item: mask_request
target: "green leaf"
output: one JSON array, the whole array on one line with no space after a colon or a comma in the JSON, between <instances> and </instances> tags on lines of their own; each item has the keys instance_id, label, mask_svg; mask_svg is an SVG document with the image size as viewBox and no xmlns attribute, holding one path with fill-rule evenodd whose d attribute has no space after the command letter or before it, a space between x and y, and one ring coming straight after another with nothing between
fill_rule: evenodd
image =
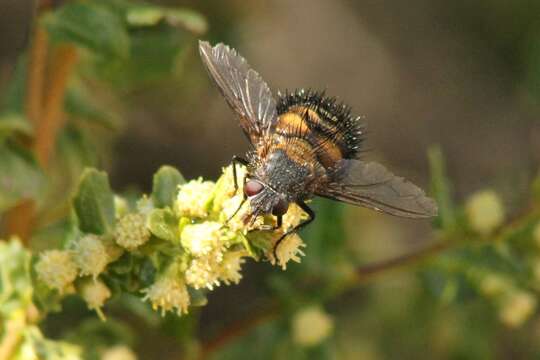
<instances>
[{"instance_id":1,"label":"green leaf","mask_svg":"<svg viewBox=\"0 0 540 360\"><path fill-rule=\"evenodd\" d=\"M152 199L155 207L160 208L173 205L174 198L177 191L178 185L185 183L185 179L179 171L173 167L169 166L162 166L155 174L153 178L153 184Z\"/></svg>"},{"instance_id":2,"label":"green leaf","mask_svg":"<svg viewBox=\"0 0 540 360\"><path fill-rule=\"evenodd\" d=\"M126 14L126 19L129 25L140 27L151 26L155 26L162 22L164 22L173 27L181 27L197 35L201 35L207 31L207 23L204 17L197 12L189 9L181 8L169 8L147 5L137 5L129 8Z\"/></svg>"},{"instance_id":3,"label":"green leaf","mask_svg":"<svg viewBox=\"0 0 540 360\"><path fill-rule=\"evenodd\" d=\"M25 116L20 113L16 112L8 112L0 114L0 140L1 140L15 133L18 133L26 135L31 135L33 131L32 127L28 121Z\"/></svg>"},{"instance_id":4,"label":"green leaf","mask_svg":"<svg viewBox=\"0 0 540 360\"><path fill-rule=\"evenodd\" d=\"M74 117L87 121L87 122L99 125L109 130L114 130L118 128L119 119L111 112L101 108L92 101L91 95L82 89L73 87L68 89L65 99L65 109L67 113Z\"/></svg>"},{"instance_id":5,"label":"green leaf","mask_svg":"<svg viewBox=\"0 0 540 360\"><path fill-rule=\"evenodd\" d=\"M84 232L98 234L104 234L112 231L115 219L114 201L113 194L110 188L107 173L91 168L84 171L81 177L77 193L74 198L73 203L74 209L78 218L80 229Z\"/></svg>"},{"instance_id":6,"label":"green leaf","mask_svg":"<svg viewBox=\"0 0 540 360\"><path fill-rule=\"evenodd\" d=\"M106 57L110 57L127 58L129 54L130 42L128 34L121 19L111 10L104 6L100 6L89 2L84 2L69 2L56 11L46 15L43 20L46 27L54 40L61 41L70 42L95 52Z\"/></svg>"},{"instance_id":7,"label":"green leaf","mask_svg":"<svg viewBox=\"0 0 540 360\"><path fill-rule=\"evenodd\" d=\"M431 188L439 208L439 212L438 219L439 217L442 229L451 229L455 227L456 223L456 215L453 203L451 197L451 185L446 175L444 159L440 147L431 147L428 151L428 156L431 175Z\"/></svg>"},{"instance_id":8,"label":"green leaf","mask_svg":"<svg viewBox=\"0 0 540 360\"><path fill-rule=\"evenodd\" d=\"M40 193L45 180L43 174L30 154L25 150L17 146L10 144L4 144L0 146L0 211L3 211L12 206L22 199L36 198Z\"/></svg>"},{"instance_id":9,"label":"green leaf","mask_svg":"<svg viewBox=\"0 0 540 360\"><path fill-rule=\"evenodd\" d=\"M179 243L180 239L179 227L178 226L179 221L170 209L156 209L151 212L149 219L148 225L150 230L152 234L161 239L169 241L175 243Z\"/></svg>"}]
</instances>

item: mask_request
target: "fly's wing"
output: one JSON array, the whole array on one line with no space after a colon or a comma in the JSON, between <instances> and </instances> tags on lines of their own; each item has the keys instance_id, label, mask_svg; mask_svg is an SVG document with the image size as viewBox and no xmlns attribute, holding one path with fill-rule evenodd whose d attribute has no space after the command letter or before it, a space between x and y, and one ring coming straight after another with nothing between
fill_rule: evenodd
<instances>
[{"instance_id":1,"label":"fly's wing","mask_svg":"<svg viewBox=\"0 0 540 360\"><path fill-rule=\"evenodd\" d=\"M350 204L362 206L397 216L411 218L424 218L437 216L437 205L431 198L427 197L423 190L403 178L394 175L383 166L377 163L365 163L358 160L345 159L340 162L331 182L318 188L315 193L320 196L342 201Z\"/></svg>"},{"instance_id":2,"label":"fly's wing","mask_svg":"<svg viewBox=\"0 0 540 360\"><path fill-rule=\"evenodd\" d=\"M255 70L250 68L246 60L233 49L221 43L213 47L207 42L199 40L199 49L200 55L209 73L216 83L231 108L239 115L241 127L252 144L256 144L263 138L269 135L277 118L276 103L268 86Z\"/></svg>"}]
</instances>

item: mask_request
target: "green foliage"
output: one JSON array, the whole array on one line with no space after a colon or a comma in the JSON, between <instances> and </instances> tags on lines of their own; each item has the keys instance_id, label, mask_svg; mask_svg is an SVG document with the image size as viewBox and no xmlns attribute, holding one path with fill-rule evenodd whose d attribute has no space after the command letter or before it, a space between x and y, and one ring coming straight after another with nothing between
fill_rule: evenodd
<instances>
[{"instance_id":1,"label":"green foliage","mask_svg":"<svg viewBox=\"0 0 540 360\"><path fill-rule=\"evenodd\" d=\"M44 24L51 35L54 39L60 42L69 42L88 49L102 56L109 57L127 58L129 56L130 42L129 36L121 19L104 6L102 6L89 2L78 1L67 3L58 10L47 15L43 20Z\"/></svg>"},{"instance_id":2,"label":"green foliage","mask_svg":"<svg viewBox=\"0 0 540 360\"><path fill-rule=\"evenodd\" d=\"M172 207L174 196L176 193L179 185L185 183L185 180L180 172L176 169L170 166L162 166L154 176L153 181L152 199L154 204L157 208Z\"/></svg>"},{"instance_id":3,"label":"green foliage","mask_svg":"<svg viewBox=\"0 0 540 360\"><path fill-rule=\"evenodd\" d=\"M110 188L107 174L93 169L88 169L83 172L78 189L73 201L75 211L79 222L79 226L82 231L100 235L112 232L115 220L115 212L113 195Z\"/></svg>"}]
</instances>

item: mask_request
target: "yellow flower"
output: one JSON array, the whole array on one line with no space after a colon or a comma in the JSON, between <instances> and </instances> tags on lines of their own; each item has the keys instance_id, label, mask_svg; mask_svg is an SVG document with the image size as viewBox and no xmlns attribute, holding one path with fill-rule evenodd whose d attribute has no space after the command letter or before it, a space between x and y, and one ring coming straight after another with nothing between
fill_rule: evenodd
<instances>
[{"instance_id":1,"label":"yellow flower","mask_svg":"<svg viewBox=\"0 0 540 360\"><path fill-rule=\"evenodd\" d=\"M143 299L150 301L154 310L161 308L161 314L163 315L168 311L176 311L177 315L187 314L190 303L190 297L185 282L174 272L168 272L157 279L157 281L148 288L142 291L146 294Z\"/></svg>"},{"instance_id":2,"label":"yellow flower","mask_svg":"<svg viewBox=\"0 0 540 360\"><path fill-rule=\"evenodd\" d=\"M506 325L510 327L520 327L533 313L537 304L536 298L531 293L524 291L517 291L506 298L503 302L499 314L499 319Z\"/></svg>"},{"instance_id":3,"label":"yellow flower","mask_svg":"<svg viewBox=\"0 0 540 360\"><path fill-rule=\"evenodd\" d=\"M146 225L146 216L139 213L132 213L124 216L117 222L115 230L115 240L118 245L128 250L133 250L147 242L150 237L150 232Z\"/></svg>"},{"instance_id":4,"label":"yellow flower","mask_svg":"<svg viewBox=\"0 0 540 360\"><path fill-rule=\"evenodd\" d=\"M107 286L103 282L99 280L94 280L92 281L87 281L81 286L80 293L83 298L87 304L88 308L96 311L101 319L105 321L105 317L101 310L106 300L111 297L111 292Z\"/></svg>"},{"instance_id":5,"label":"yellow flower","mask_svg":"<svg viewBox=\"0 0 540 360\"><path fill-rule=\"evenodd\" d=\"M242 277L241 272L240 274L242 264L246 261L242 257L246 255L244 251L236 251L234 252L228 252L224 255L222 263L220 265L220 270L219 279L228 285L232 283L237 284L239 283Z\"/></svg>"},{"instance_id":6,"label":"yellow flower","mask_svg":"<svg viewBox=\"0 0 540 360\"><path fill-rule=\"evenodd\" d=\"M196 256L199 256L207 254L216 249L221 250L224 245L221 239L222 231L222 223L207 221L200 224L184 225L181 235L181 245L192 254Z\"/></svg>"},{"instance_id":7,"label":"yellow flower","mask_svg":"<svg viewBox=\"0 0 540 360\"><path fill-rule=\"evenodd\" d=\"M206 288L213 290L215 286L220 286L219 278L221 271L221 264L223 260L223 252L215 250L214 251L205 255L192 259L185 273L186 283L196 289Z\"/></svg>"},{"instance_id":8,"label":"yellow flower","mask_svg":"<svg viewBox=\"0 0 540 360\"><path fill-rule=\"evenodd\" d=\"M94 279L103 271L108 263L109 259L105 246L97 235L92 234L88 234L78 240L74 245L73 254L73 258L80 271L80 275L92 275Z\"/></svg>"},{"instance_id":9,"label":"yellow flower","mask_svg":"<svg viewBox=\"0 0 540 360\"><path fill-rule=\"evenodd\" d=\"M285 271L287 267L287 263L291 260L295 262L300 263L301 259L300 257L305 255L301 248L307 246L295 232L285 237L279 244L276 249L277 263ZM273 265L277 264L273 253L273 247L267 254L267 256L270 260Z\"/></svg>"},{"instance_id":10,"label":"yellow flower","mask_svg":"<svg viewBox=\"0 0 540 360\"><path fill-rule=\"evenodd\" d=\"M58 290L60 292L64 292L70 284L71 285L77 276L77 266L73 260L70 252L63 250L49 250L42 253L35 267L38 278L50 288Z\"/></svg>"},{"instance_id":11,"label":"yellow flower","mask_svg":"<svg viewBox=\"0 0 540 360\"><path fill-rule=\"evenodd\" d=\"M480 291L486 296L493 296L500 295L507 292L511 291L513 289L513 285L507 277L498 274L489 274L482 278L480 282Z\"/></svg>"},{"instance_id":12,"label":"yellow flower","mask_svg":"<svg viewBox=\"0 0 540 360\"><path fill-rule=\"evenodd\" d=\"M175 204L175 209L179 216L194 217L202 218L207 216L210 204L211 204L213 192L215 184L210 181L204 181L200 178L179 186L179 190Z\"/></svg>"},{"instance_id":13,"label":"yellow flower","mask_svg":"<svg viewBox=\"0 0 540 360\"><path fill-rule=\"evenodd\" d=\"M238 195L242 198L243 186L243 180L246 175L246 168L243 166L237 166L236 168L237 174L238 190L235 194L235 191L233 169L232 164L222 169L222 175L217 182L214 190L213 211L218 212L225 206L225 202L229 199Z\"/></svg>"},{"instance_id":14,"label":"yellow flower","mask_svg":"<svg viewBox=\"0 0 540 360\"><path fill-rule=\"evenodd\" d=\"M122 345L116 345L105 350L100 360L137 360L137 357L133 351L126 346Z\"/></svg>"},{"instance_id":15,"label":"yellow flower","mask_svg":"<svg viewBox=\"0 0 540 360\"><path fill-rule=\"evenodd\" d=\"M320 306L310 306L299 311L292 317L292 337L294 342L302 346L306 346L307 347L317 345L327 338L332 334L334 327L334 322L331 316L329 316Z\"/></svg>"},{"instance_id":16,"label":"yellow flower","mask_svg":"<svg viewBox=\"0 0 540 360\"><path fill-rule=\"evenodd\" d=\"M291 229L295 227L302 221L307 218L307 214L297 205L293 203L291 203L287 212L283 217L283 229L286 231Z\"/></svg>"},{"instance_id":17,"label":"yellow flower","mask_svg":"<svg viewBox=\"0 0 540 360\"><path fill-rule=\"evenodd\" d=\"M504 220L504 207L498 195L493 191L489 190L485 190L472 195L467 202L465 208L468 220L470 225L473 230L483 235L486 235L490 233L500 225L501 225Z\"/></svg>"}]
</instances>

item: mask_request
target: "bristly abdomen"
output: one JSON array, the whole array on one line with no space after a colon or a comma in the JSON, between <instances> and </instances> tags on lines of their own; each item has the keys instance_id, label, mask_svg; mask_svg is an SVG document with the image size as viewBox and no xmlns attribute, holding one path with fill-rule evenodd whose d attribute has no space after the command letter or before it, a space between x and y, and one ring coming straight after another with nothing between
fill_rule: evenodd
<instances>
[{"instance_id":1,"label":"bristly abdomen","mask_svg":"<svg viewBox=\"0 0 540 360\"><path fill-rule=\"evenodd\" d=\"M337 102L336 98L325 96L324 90L319 92L310 90L298 89L293 92L278 93L277 106L277 113L280 115L301 108L305 108L315 112L322 121L309 123L312 131L322 134L330 140L336 143L340 148L343 158L352 159L357 157L365 134L365 127L361 122L361 117L353 115L349 106L342 103Z\"/></svg>"}]
</instances>

